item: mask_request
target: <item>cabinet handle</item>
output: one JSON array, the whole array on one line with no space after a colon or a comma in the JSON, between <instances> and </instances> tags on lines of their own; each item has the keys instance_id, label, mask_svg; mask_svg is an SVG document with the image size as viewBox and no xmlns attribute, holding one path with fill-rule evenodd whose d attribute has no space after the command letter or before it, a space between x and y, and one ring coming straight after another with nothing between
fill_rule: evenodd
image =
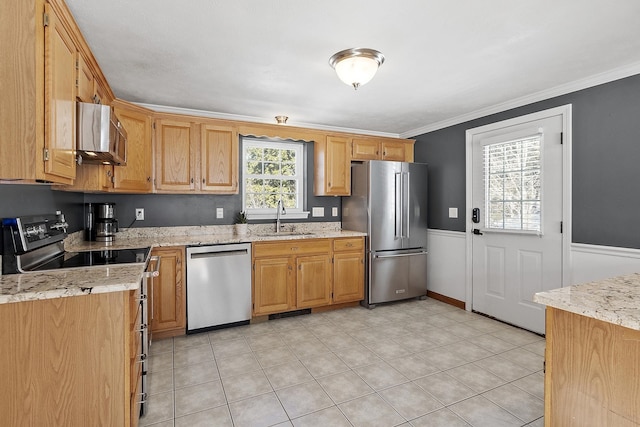
<instances>
[{"instance_id":1,"label":"cabinet handle","mask_svg":"<svg viewBox=\"0 0 640 427\"><path fill-rule=\"evenodd\" d=\"M147 182L151 182L151 178L149 175L147 178Z\"/></svg>"},{"instance_id":2,"label":"cabinet handle","mask_svg":"<svg viewBox=\"0 0 640 427\"><path fill-rule=\"evenodd\" d=\"M190 181L193 185L194 182L194 180L192 177Z\"/></svg>"}]
</instances>

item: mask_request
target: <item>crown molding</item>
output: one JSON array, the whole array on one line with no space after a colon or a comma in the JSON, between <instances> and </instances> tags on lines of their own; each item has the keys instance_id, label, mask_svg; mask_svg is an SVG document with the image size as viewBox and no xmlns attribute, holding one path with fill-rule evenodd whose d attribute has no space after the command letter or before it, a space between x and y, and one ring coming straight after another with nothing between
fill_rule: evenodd
<instances>
[{"instance_id":1,"label":"crown molding","mask_svg":"<svg viewBox=\"0 0 640 427\"><path fill-rule=\"evenodd\" d=\"M226 120L238 121L276 125L273 120L269 120L264 118L240 115L207 111L203 110L166 106L152 104L133 102L137 105L156 112L165 113L188 115L210 118ZM351 128L340 127L288 121L286 125L280 126L288 126L335 132L359 134L365 135L385 137L398 138L399 134Z\"/></svg>"},{"instance_id":2,"label":"crown molding","mask_svg":"<svg viewBox=\"0 0 640 427\"><path fill-rule=\"evenodd\" d=\"M561 85L508 101L501 103L448 119L401 133L399 138L414 138L425 133L431 132L490 115L537 102L584 89L607 83L635 75L640 73L640 61L634 63L585 78Z\"/></svg>"}]
</instances>

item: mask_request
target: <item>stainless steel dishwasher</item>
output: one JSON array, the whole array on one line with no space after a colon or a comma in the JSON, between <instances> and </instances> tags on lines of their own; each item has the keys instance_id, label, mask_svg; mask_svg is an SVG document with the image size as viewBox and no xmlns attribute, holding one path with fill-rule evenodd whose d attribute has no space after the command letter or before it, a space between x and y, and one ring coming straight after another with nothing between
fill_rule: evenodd
<instances>
[{"instance_id":1,"label":"stainless steel dishwasher","mask_svg":"<svg viewBox=\"0 0 640 427\"><path fill-rule=\"evenodd\" d=\"M186 280L187 302L187 333L193 333L216 328L223 325L228 326L248 323L251 318L251 244L229 244L225 245L187 247L186 251L187 259Z\"/></svg>"}]
</instances>

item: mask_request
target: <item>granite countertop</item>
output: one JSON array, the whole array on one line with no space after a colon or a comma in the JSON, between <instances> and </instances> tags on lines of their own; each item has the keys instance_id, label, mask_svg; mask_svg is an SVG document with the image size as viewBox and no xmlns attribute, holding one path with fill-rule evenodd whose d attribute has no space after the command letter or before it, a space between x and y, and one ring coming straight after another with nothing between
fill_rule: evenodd
<instances>
[{"instance_id":1,"label":"granite countertop","mask_svg":"<svg viewBox=\"0 0 640 427\"><path fill-rule=\"evenodd\" d=\"M259 241L351 237L367 236L365 233L341 230L339 222L330 223L312 223L296 224L294 230L289 229L279 235L274 233L273 224L250 224L248 234L240 236L234 233L233 226L152 227L127 229L117 234L114 243L107 245L103 243L83 241L83 231L74 233L65 240L65 250L70 251L82 251L106 249L120 249L148 247L206 245L236 243L247 243ZM7 275L0 275L0 304L63 297L132 290L139 287L143 276L145 265L141 263L122 265L99 266Z\"/></svg>"},{"instance_id":2,"label":"granite countertop","mask_svg":"<svg viewBox=\"0 0 640 427\"><path fill-rule=\"evenodd\" d=\"M64 297L86 295L94 293L101 293L133 290L139 288L146 264L140 263L117 266L103 267L97 266L39 272L6 275L0 276L0 304Z\"/></svg>"},{"instance_id":3,"label":"granite countertop","mask_svg":"<svg viewBox=\"0 0 640 427\"><path fill-rule=\"evenodd\" d=\"M639 273L586 283L534 294L534 301L548 306L633 329L640 330L640 273Z\"/></svg>"}]
</instances>

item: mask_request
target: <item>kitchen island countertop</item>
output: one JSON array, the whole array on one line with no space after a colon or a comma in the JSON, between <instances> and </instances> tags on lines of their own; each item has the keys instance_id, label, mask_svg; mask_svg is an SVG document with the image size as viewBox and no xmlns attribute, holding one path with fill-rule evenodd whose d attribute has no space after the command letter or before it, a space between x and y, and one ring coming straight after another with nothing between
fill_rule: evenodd
<instances>
[{"instance_id":1,"label":"kitchen island countertop","mask_svg":"<svg viewBox=\"0 0 640 427\"><path fill-rule=\"evenodd\" d=\"M534 296L534 301L551 307L640 331L640 273L634 274L626 275L537 293Z\"/></svg>"}]
</instances>

